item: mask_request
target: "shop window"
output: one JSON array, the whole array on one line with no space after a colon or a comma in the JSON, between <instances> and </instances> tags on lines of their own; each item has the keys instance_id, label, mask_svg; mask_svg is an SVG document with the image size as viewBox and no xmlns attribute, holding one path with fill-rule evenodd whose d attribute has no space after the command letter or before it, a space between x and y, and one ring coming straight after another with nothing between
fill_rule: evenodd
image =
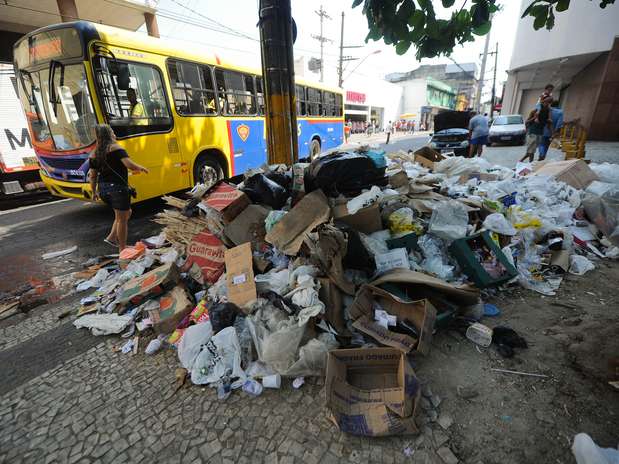
<instances>
[{"instance_id":1,"label":"shop window","mask_svg":"<svg viewBox=\"0 0 619 464\"><path fill-rule=\"evenodd\" d=\"M216 101L214 85L210 67L182 61L172 60L168 62L168 68L175 106L177 111L180 115L213 115L217 113Z\"/></svg>"},{"instance_id":2,"label":"shop window","mask_svg":"<svg viewBox=\"0 0 619 464\"><path fill-rule=\"evenodd\" d=\"M254 80L252 75L245 74L233 71L229 71L221 69L216 69L215 74L216 78L219 102L222 109L222 113L226 115L253 115L257 114L256 98L254 91Z\"/></svg>"},{"instance_id":3,"label":"shop window","mask_svg":"<svg viewBox=\"0 0 619 464\"><path fill-rule=\"evenodd\" d=\"M106 117L117 136L121 137L147 133L168 131L172 126L172 120L165 95L161 73L155 66L114 60L104 57L99 57L95 64L95 73L98 90Z\"/></svg>"}]
</instances>

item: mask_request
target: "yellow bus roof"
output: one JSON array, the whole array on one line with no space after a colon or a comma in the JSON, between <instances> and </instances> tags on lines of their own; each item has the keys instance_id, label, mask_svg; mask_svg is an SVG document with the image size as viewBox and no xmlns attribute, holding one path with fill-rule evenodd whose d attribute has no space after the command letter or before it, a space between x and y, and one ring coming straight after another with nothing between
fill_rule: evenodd
<instances>
[{"instance_id":1,"label":"yellow bus roof","mask_svg":"<svg viewBox=\"0 0 619 464\"><path fill-rule=\"evenodd\" d=\"M97 23L89 23L96 29L102 42L136 50L198 62L215 65L257 75L262 75L261 69L246 67L223 59L214 53L205 51L195 46L189 46L185 43L172 40L156 38L139 33ZM339 93L344 91L340 88L295 78L296 83Z\"/></svg>"}]
</instances>

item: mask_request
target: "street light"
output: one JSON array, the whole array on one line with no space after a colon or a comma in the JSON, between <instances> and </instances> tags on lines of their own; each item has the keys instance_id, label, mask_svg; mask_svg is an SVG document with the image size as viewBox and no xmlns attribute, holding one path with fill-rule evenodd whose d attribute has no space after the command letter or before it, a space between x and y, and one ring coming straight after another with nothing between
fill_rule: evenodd
<instances>
[{"instance_id":1,"label":"street light","mask_svg":"<svg viewBox=\"0 0 619 464\"><path fill-rule=\"evenodd\" d=\"M364 62L366 60L372 55L378 54L381 53L381 50L375 50L367 55L363 58L361 60L353 70L349 73L347 77L342 79L342 83L356 71Z\"/></svg>"}]
</instances>

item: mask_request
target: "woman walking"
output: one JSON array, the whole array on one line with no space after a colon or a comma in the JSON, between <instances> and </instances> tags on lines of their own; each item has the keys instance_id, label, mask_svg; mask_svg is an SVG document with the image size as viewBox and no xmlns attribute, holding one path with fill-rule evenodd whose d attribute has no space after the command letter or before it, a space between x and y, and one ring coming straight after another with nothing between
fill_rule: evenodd
<instances>
[{"instance_id":1,"label":"woman walking","mask_svg":"<svg viewBox=\"0 0 619 464\"><path fill-rule=\"evenodd\" d=\"M89 159L90 166L89 177L94 200L100 199L114 210L115 218L110 232L104 241L113 246L117 246L121 252L126 246L128 231L128 221L131 215L131 201L132 189L128 183L128 169L135 173L148 173L147 169L133 162L126 151L116 143L116 137L110 126L106 124L95 125L96 147Z\"/></svg>"}]
</instances>

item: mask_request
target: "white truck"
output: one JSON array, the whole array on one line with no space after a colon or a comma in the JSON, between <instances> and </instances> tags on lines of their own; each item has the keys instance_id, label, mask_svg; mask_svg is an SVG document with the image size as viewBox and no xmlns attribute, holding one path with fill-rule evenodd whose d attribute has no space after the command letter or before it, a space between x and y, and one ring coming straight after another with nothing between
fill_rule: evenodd
<instances>
[{"instance_id":1,"label":"white truck","mask_svg":"<svg viewBox=\"0 0 619 464\"><path fill-rule=\"evenodd\" d=\"M46 188L39 178L39 165L32 145L27 121L19 101L13 63L0 63L0 198L6 198L20 194Z\"/></svg>"}]
</instances>

